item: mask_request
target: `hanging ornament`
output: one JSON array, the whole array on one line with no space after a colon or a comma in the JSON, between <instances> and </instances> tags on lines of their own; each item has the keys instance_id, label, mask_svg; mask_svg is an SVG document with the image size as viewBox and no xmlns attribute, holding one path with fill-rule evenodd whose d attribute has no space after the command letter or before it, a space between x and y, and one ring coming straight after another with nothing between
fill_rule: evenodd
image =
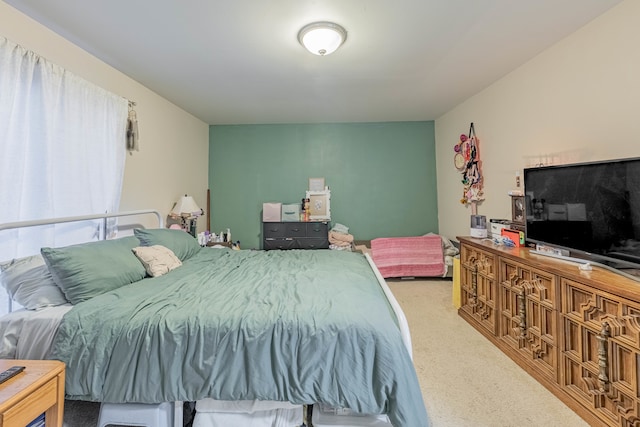
<instances>
[{"instance_id":1,"label":"hanging ornament","mask_svg":"<svg viewBox=\"0 0 640 427\"><path fill-rule=\"evenodd\" d=\"M467 135L461 134L458 143L454 145L454 165L457 170L463 171L467 160L465 158L464 153L467 140Z\"/></svg>"},{"instance_id":2,"label":"hanging ornament","mask_svg":"<svg viewBox=\"0 0 640 427\"><path fill-rule=\"evenodd\" d=\"M460 201L463 205L472 204L473 211L475 208L475 204L480 201L484 200L483 185L481 169L481 162L479 158L479 141L475 133L474 124L471 123L468 137L465 133L460 135L460 141L454 148L455 153L454 158L454 164L456 168L462 172L463 196Z\"/></svg>"}]
</instances>

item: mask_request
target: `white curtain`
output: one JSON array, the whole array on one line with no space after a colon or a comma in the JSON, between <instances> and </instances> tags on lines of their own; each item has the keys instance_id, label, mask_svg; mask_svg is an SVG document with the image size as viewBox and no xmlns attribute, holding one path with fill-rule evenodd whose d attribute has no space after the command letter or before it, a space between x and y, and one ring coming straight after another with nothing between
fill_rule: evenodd
<instances>
[{"instance_id":1,"label":"white curtain","mask_svg":"<svg viewBox=\"0 0 640 427\"><path fill-rule=\"evenodd\" d=\"M88 82L26 49L0 36L0 223L27 220L113 212L118 210L124 172L126 123L129 101ZM38 253L41 246L61 246L97 238L97 222L31 228L20 231L0 231L0 261Z\"/></svg>"}]
</instances>

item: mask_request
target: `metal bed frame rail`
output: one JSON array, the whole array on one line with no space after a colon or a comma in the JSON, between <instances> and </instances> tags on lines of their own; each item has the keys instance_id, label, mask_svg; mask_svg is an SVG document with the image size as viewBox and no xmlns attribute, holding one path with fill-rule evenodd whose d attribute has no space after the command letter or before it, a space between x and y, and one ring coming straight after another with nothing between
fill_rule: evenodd
<instances>
[{"instance_id":1,"label":"metal bed frame rail","mask_svg":"<svg viewBox=\"0 0 640 427\"><path fill-rule=\"evenodd\" d=\"M7 230L24 228L47 225L51 225L63 223L87 221L92 220L102 220L100 227L100 235L99 240L106 240L107 220L111 218L134 216L153 214L157 219L159 228L164 228L164 222L159 211L148 209L146 210L127 211L123 212L86 215L54 218L47 219L20 221L0 224L0 232ZM12 298L7 298L7 309L9 313L13 310Z\"/></svg>"},{"instance_id":2,"label":"metal bed frame rail","mask_svg":"<svg viewBox=\"0 0 640 427\"><path fill-rule=\"evenodd\" d=\"M104 240L106 232L107 219L128 216L135 216L149 214L154 214L158 220L159 228L165 227L160 211L148 209L150 210L141 210L112 213L97 214L65 217L46 219L22 221L0 224L0 231L12 229L31 227L35 226L50 225L62 223L75 222L102 219L102 231L101 235Z\"/></svg>"}]
</instances>

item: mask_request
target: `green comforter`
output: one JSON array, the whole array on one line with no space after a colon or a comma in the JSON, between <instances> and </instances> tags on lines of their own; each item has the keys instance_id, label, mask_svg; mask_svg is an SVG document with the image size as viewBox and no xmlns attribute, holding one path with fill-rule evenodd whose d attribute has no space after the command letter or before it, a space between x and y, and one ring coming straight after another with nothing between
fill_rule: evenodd
<instances>
[{"instance_id":1,"label":"green comforter","mask_svg":"<svg viewBox=\"0 0 640 427\"><path fill-rule=\"evenodd\" d=\"M365 413L387 413L395 427L420 427L429 424L412 361L404 345L393 313L366 259L360 254L337 251L238 251L204 248L179 268L161 277L146 279L80 303L65 315L54 343L52 357L67 363L66 392L70 399L110 402L137 402L192 401L208 397L225 400L270 400L303 403L321 403Z\"/></svg>"}]
</instances>

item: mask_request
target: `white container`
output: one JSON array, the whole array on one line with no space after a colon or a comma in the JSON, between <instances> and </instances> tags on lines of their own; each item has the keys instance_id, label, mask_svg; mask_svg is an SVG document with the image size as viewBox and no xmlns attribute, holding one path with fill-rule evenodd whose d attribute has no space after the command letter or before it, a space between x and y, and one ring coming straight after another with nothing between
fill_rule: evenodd
<instances>
[{"instance_id":1,"label":"white container","mask_svg":"<svg viewBox=\"0 0 640 427\"><path fill-rule=\"evenodd\" d=\"M263 213L262 211L263 218L263 222L281 222L281 213L282 203L278 202L277 203L263 203Z\"/></svg>"},{"instance_id":2,"label":"white container","mask_svg":"<svg viewBox=\"0 0 640 427\"><path fill-rule=\"evenodd\" d=\"M486 238L488 234L486 223L486 216L482 215L471 215L470 222L471 227L470 228L470 233L471 237L478 238Z\"/></svg>"},{"instance_id":3,"label":"white container","mask_svg":"<svg viewBox=\"0 0 640 427\"><path fill-rule=\"evenodd\" d=\"M550 221L567 221L567 204L547 204L547 215L548 213L547 219Z\"/></svg>"},{"instance_id":4,"label":"white container","mask_svg":"<svg viewBox=\"0 0 640 427\"><path fill-rule=\"evenodd\" d=\"M567 219L570 221L587 221L586 208L584 203L567 203L566 205L567 215Z\"/></svg>"},{"instance_id":5,"label":"white container","mask_svg":"<svg viewBox=\"0 0 640 427\"><path fill-rule=\"evenodd\" d=\"M281 222L300 222L300 204L282 204L281 211Z\"/></svg>"},{"instance_id":6,"label":"white container","mask_svg":"<svg viewBox=\"0 0 640 427\"><path fill-rule=\"evenodd\" d=\"M508 228L507 224L492 222L490 224L491 233L491 237L494 238L499 238L501 237L501 233L503 228Z\"/></svg>"}]
</instances>

